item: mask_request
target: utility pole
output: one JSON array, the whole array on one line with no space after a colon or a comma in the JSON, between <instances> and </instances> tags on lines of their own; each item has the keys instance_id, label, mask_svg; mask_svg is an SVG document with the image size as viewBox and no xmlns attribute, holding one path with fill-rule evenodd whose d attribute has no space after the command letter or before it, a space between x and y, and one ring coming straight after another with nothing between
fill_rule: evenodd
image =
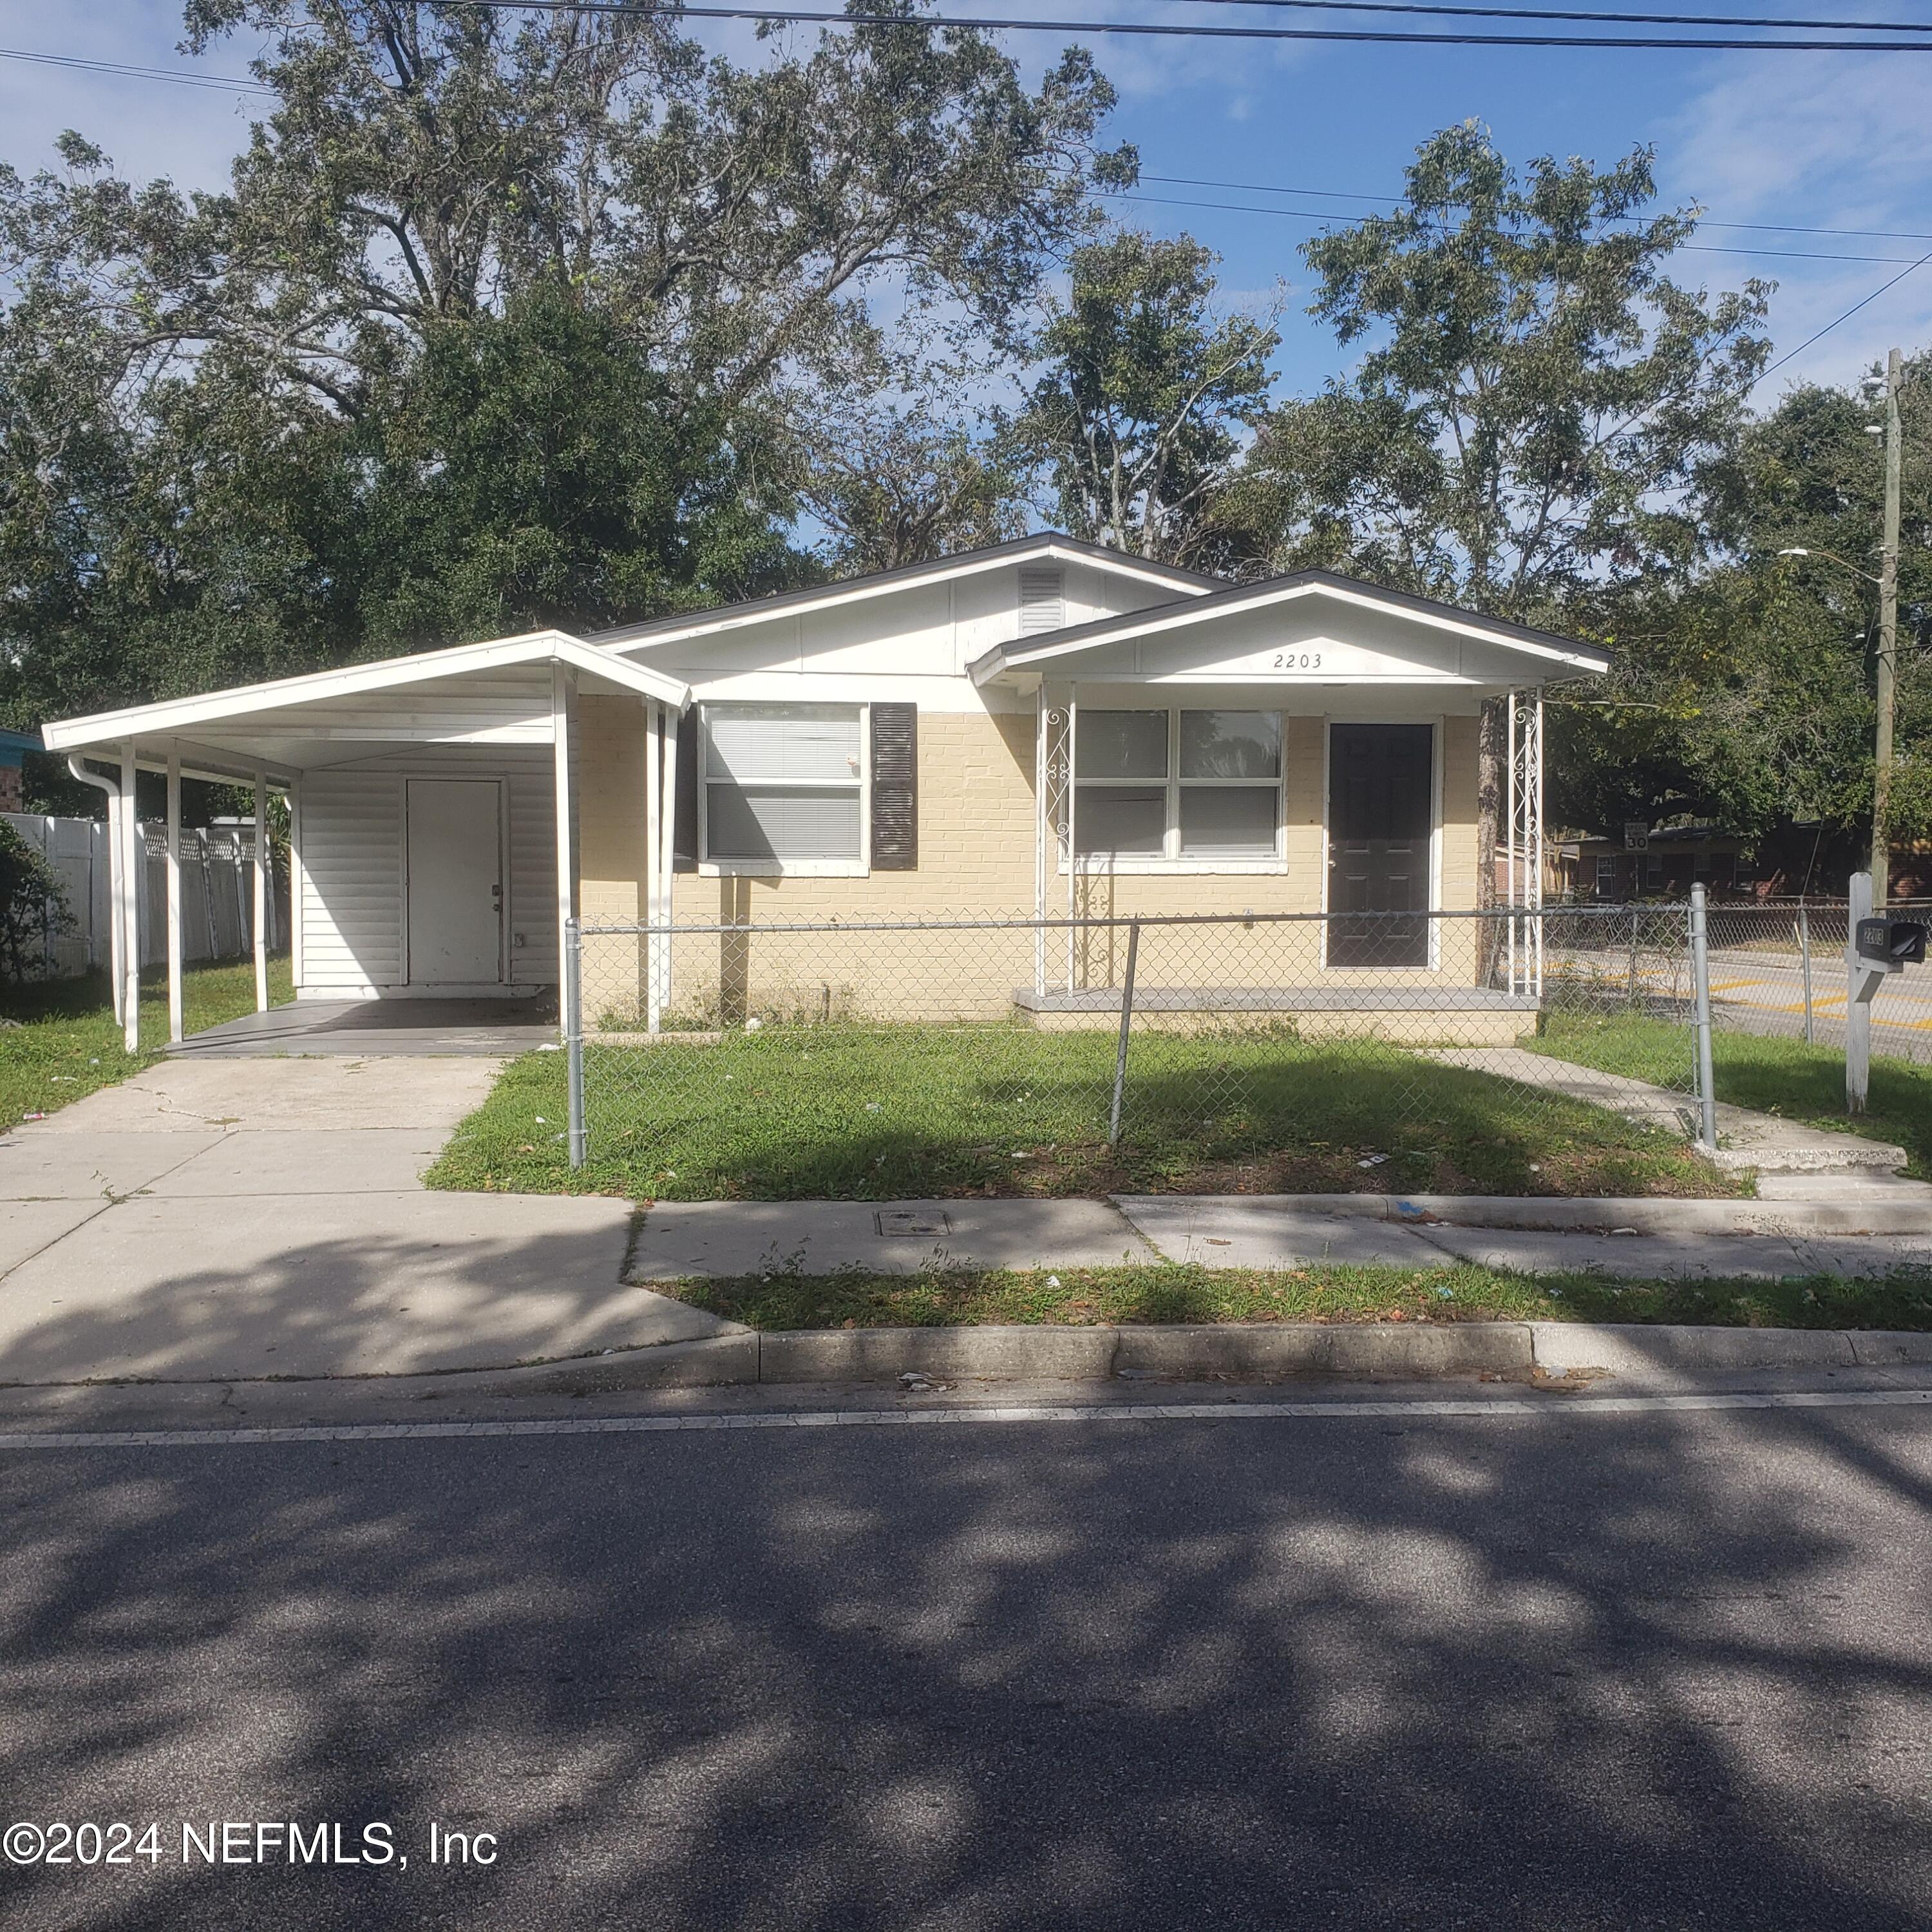
<instances>
[{"instance_id":1,"label":"utility pole","mask_svg":"<svg viewBox=\"0 0 1932 1932\"><path fill-rule=\"evenodd\" d=\"M1897 583L1900 539L1902 445L1898 395L1901 375L1901 352L1895 346L1888 352L1885 380L1885 494L1880 578L1880 628L1876 674L1876 711L1874 802L1870 866L1874 906L1882 908L1888 898L1889 796L1892 771L1897 625Z\"/></svg>"}]
</instances>

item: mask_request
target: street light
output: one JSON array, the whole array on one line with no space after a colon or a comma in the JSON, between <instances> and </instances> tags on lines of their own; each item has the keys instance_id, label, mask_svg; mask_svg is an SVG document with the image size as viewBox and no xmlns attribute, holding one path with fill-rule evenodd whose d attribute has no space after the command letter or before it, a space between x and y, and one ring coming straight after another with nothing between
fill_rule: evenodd
<instances>
[{"instance_id":1,"label":"street light","mask_svg":"<svg viewBox=\"0 0 1932 1932\"><path fill-rule=\"evenodd\" d=\"M1809 558L1816 556L1834 562L1874 584L1882 584L1882 580L1828 551L1793 547L1780 550L1776 554L1780 557Z\"/></svg>"}]
</instances>

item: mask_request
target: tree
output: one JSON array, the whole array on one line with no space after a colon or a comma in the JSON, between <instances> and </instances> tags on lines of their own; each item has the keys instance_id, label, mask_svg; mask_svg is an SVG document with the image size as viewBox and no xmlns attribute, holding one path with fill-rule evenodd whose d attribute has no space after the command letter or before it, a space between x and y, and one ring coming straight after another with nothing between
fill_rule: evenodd
<instances>
[{"instance_id":1,"label":"tree","mask_svg":"<svg viewBox=\"0 0 1932 1932\"><path fill-rule=\"evenodd\" d=\"M1074 250L1067 301L1052 304L1037 352L1047 366L1009 431L1010 446L1045 479L1060 523L1072 533L1171 564L1206 564L1220 538L1215 513L1242 445L1239 430L1257 417L1273 379L1267 363L1278 342L1272 318L1215 314L1215 254L1188 236L1168 240L1125 230Z\"/></svg>"},{"instance_id":2,"label":"tree","mask_svg":"<svg viewBox=\"0 0 1932 1932\"><path fill-rule=\"evenodd\" d=\"M1748 428L1705 506L1720 554L1691 581L1636 599L1620 616L1624 693L1650 708L1618 713L1567 712L1555 799L1571 822L1606 826L1622 816L1694 815L1764 840L1799 822L1816 826L1814 843L1827 853L1864 842L1872 804L1876 604L1874 585L1881 527L1882 453L1865 429L1876 411L1850 390L1808 385L1788 393L1768 416ZM1932 357L1910 361L1900 402L1904 449L1894 825L1901 840L1932 838L1932 395L1927 394Z\"/></svg>"},{"instance_id":3,"label":"tree","mask_svg":"<svg viewBox=\"0 0 1932 1932\"><path fill-rule=\"evenodd\" d=\"M276 99L220 195L120 182L98 148L68 136L62 169L0 188L0 704L22 721L539 622L590 626L781 586L818 568L790 541L800 476L812 466L790 406L875 361L948 328L1010 344L1048 256L1085 232L1089 180L1130 177L1132 154L1103 154L1094 139L1112 96L1083 53L1071 52L1033 89L983 34L926 26L910 8L748 70L703 54L664 14L486 8L437 0L191 0L193 45L246 28ZM889 289L909 322L898 336L873 320L871 298Z\"/></svg>"},{"instance_id":4,"label":"tree","mask_svg":"<svg viewBox=\"0 0 1932 1932\"><path fill-rule=\"evenodd\" d=\"M1320 284L1310 310L1363 352L1353 374L1271 413L1260 426L1241 491L1241 515L1266 536L1276 567L1322 562L1501 616L1612 640L1636 593L1678 581L1708 551L1713 536L1700 507L1736 446L1768 345L1759 331L1769 288L1759 281L1713 299L1670 280L1665 266L1694 231L1694 210L1647 213L1654 190L1651 152L1641 148L1602 172L1586 160L1538 158L1520 176L1474 122L1433 136L1408 170L1404 205L1304 244ZM1480 862L1485 886L1491 880L1501 791L1502 714L1492 705L1484 719Z\"/></svg>"},{"instance_id":5,"label":"tree","mask_svg":"<svg viewBox=\"0 0 1932 1932\"><path fill-rule=\"evenodd\" d=\"M1022 481L995 442L963 426L964 409L944 406L952 398L928 392L916 404L851 394L839 398L809 436L811 470L802 488L806 504L829 534L829 561L841 573L891 570L1022 535L1027 522Z\"/></svg>"}]
</instances>

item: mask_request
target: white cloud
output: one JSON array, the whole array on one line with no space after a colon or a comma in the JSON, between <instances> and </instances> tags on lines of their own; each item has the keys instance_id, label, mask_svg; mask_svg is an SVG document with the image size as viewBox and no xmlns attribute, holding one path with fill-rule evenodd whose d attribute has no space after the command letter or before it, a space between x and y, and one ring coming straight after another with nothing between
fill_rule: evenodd
<instances>
[{"instance_id":1,"label":"white cloud","mask_svg":"<svg viewBox=\"0 0 1932 1932\"><path fill-rule=\"evenodd\" d=\"M1932 172L1932 116L1926 113L1925 68L1908 57L1817 56L1733 58L1659 131L1670 188L1692 194L1728 221L1799 224L1799 227L1932 231L1924 188ZM1784 354L1888 280L1932 242L1787 232L1760 234L1712 229L1700 240L1828 255L1893 258L1843 262L1770 257L1701 257L1713 282L1732 283L1751 273L1778 280L1772 316L1778 354ZM1773 394L1796 380L1846 381L1861 374L1892 344L1916 346L1932 339L1932 263L1928 263L1780 368L1768 385Z\"/></svg>"}]
</instances>

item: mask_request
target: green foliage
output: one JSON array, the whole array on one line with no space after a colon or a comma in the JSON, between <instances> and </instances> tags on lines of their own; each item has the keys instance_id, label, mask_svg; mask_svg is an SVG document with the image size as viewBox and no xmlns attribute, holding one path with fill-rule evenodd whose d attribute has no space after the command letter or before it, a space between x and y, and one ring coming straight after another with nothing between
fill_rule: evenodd
<instances>
[{"instance_id":1,"label":"green foliage","mask_svg":"<svg viewBox=\"0 0 1932 1932\"><path fill-rule=\"evenodd\" d=\"M1519 176L1474 122L1440 133L1418 151L1401 208L1317 237L1303 251L1321 282L1310 311L1334 326L1339 344L1362 351L1353 374L1274 412L1262 424L1242 493L1241 513L1277 567L1322 562L1486 611L1594 636L1606 632L1618 592L1682 574L1705 550L1696 498L1735 446L1749 390L1769 350L1760 333L1768 288L1756 281L1713 302L1672 282L1664 266L1695 227L1692 212L1645 213L1654 192L1651 154L1642 149L1603 172L1586 160L1537 158Z\"/></svg>"},{"instance_id":2,"label":"green foliage","mask_svg":"<svg viewBox=\"0 0 1932 1932\"><path fill-rule=\"evenodd\" d=\"M74 921L59 877L38 848L28 844L12 826L0 820L0 983L15 986L42 972L47 937L70 928Z\"/></svg>"},{"instance_id":3,"label":"green foliage","mask_svg":"<svg viewBox=\"0 0 1932 1932\"><path fill-rule=\"evenodd\" d=\"M500 12L438 0L192 0L191 44L245 33L277 97L220 195L120 182L98 148L68 136L61 170L0 181L0 710L23 722L550 622L582 628L807 581L819 567L790 541L817 395L877 364L916 380L926 342L950 331L1010 351L1046 262L1090 227L1089 182L1130 178L1133 158L1094 146L1112 94L1084 53L1070 52L1033 88L986 36L926 26L914 10L748 68L705 54L663 14ZM870 297L890 285L907 322L896 338L873 320Z\"/></svg>"},{"instance_id":4,"label":"green foliage","mask_svg":"<svg viewBox=\"0 0 1932 1932\"><path fill-rule=\"evenodd\" d=\"M1052 304L1036 352L1047 365L1007 435L1016 454L1045 478L1059 524L1071 533L1163 562L1206 567L1216 561L1220 536L1215 514L1241 446L1238 430L1256 418L1273 379L1267 364L1279 341L1271 319L1214 314L1214 254L1187 236L1168 240L1126 230L1076 250L1068 300Z\"/></svg>"}]
</instances>

